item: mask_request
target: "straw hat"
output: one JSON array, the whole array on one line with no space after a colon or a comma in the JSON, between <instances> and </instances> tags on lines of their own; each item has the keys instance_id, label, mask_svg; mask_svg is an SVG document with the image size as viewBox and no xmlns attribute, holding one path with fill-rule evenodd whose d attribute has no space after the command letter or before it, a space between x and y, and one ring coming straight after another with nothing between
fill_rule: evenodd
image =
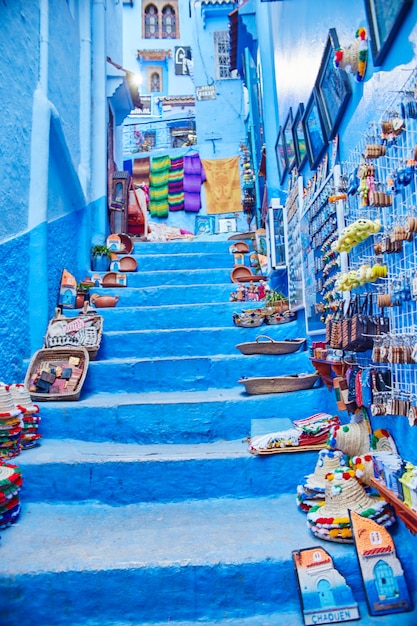
<instances>
[{"instance_id":1,"label":"straw hat","mask_svg":"<svg viewBox=\"0 0 417 626\"><path fill-rule=\"evenodd\" d=\"M355 456L350 458L349 463L350 468L354 470L355 476L361 484L369 486L371 485L371 479L374 478L374 469L373 456L370 454L360 456Z\"/></svg>"},{"instance_id":2,"label":"straw hat","mask_svg":"<svg viewBox=\"0 0 417 626\"><path fill-rule=\"evenodd\" d=\"M6 385L0 383L0 419L3 419L7 417L16 415L20 412L16 407L11 394L8 389Z\"/></svg>"},{"instance_id":3,"label":"straw hat","mask_svg":"<svg viewBox=\"0 0 417 626\"><path fill-rule=\"evenodd\" d=\"M331 430L328 442L330 449L336 450L340 450L349 456L362 455L368 453L370 450L370 443L368 423L364 420L358 422L353 421L349 424L341 426L336 425Z\"/></svg>"},{"instance_id":4,"label":"straw hat","mask_svg":"<svg viewBox=\"0 0 417 626\"><path fill-rule=\"evenodd\" d=\"M367 58L368 54L368 47L366 30L360 27L356 33L355 40L346 48L339 47L335 52L334 59L334 65L339 68L353 74L357 82L362 82L366 71Z\"/></svg>"},{"instance_id":5,"label":"straw hat","mask_svg":"<svg viewBox=\"0 0 417 626\"><path fill-rule=\"evenodd\" d=\"M333 472L335 469L340 468L341 465L345 465L345 461L343 452L339 450L332 450L324 449L318 452L318 458L314 472L306 476L306 484L303 486L315 490L320 490L324 492L326 484L325 478L327 474Z\"/></svg>"},{"instance_id":6,"label":"straw hat","mask_svg":"<svg viewBox=\"0 0 417 626\"><path fill-rule=\"evenodd\" d=\"M340 468L326 475L325 504L311 508L307 515L307 520L310 530L316 535L328 540L337 541L352 542L352 534L350 525L349 510L353 510L362 515L389 526L393 521L389 505L379 496L368 495L364 488L358 481L353 470Z\"/></svg>"},{"instance_id":7,"label":"straw hat","mask_svg":"<svg viewBox=\"0 0 417 626\"><path fill-rule=\"evenodd\" d=\"M21 409L24 413L35 413L39 412L39 407L33 404L31 397L29 392L23 384L12 384L7 387L10 393L13 401L16 407Z\"/></svg>"}]
</instances>

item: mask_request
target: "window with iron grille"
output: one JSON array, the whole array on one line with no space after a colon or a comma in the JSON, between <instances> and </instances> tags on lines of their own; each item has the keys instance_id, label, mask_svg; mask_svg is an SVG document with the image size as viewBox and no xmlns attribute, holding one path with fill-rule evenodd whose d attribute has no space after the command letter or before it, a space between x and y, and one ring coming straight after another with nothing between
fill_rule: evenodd
<instances>
[{"instance_id":1,"label":"window with iron grille","mask_svg":"<svg viewBox=\"0 0 417 626\"><path fill-rule=\"evenodd\" d=\"M146 7L144 16L145 34L145 38L159 38L159 18L157 6L150 4Z\"/></svg>"},{"instance_id":2,"label":"window with iron grille","mask_svg":"<svg viewBox=\"0 0 417 626\"><path fill-rule=\"evenodd\" d=\"M216 31L213 33L214 39L215 67L216 75L216 79L226 79L231 78L230 71L230 47L229 30L223 31Z\"/></svg>"}]
</instances>

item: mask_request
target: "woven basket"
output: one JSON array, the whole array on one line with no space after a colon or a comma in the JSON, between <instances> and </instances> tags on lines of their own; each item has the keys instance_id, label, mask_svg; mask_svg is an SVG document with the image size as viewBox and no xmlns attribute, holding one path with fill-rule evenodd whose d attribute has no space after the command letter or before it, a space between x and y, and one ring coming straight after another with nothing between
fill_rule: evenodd
<instances>
[{"instance_id":1,"label":"woven basket","mask_svg":"<svg viewBox=\"0 0 417 626\"><path fill-rule=\"evenodd\" d=\"M135 258L131 256L124 256L120 259L119 263L119 267L121 271L128 272L133 272L137 270L137 266L138 266L137 262Z\"/></svg>"},{"instance_id":2,"label":"woven basket","mask_svg":"<svg viewBox=\"0 0 417 626\"><path fill-rule=\"evenodd\" d=\"M276 355L289 354L297 351L306 341L304 338L299 338L281 341L276 341L266 335L259 335L254 342L241 343L235 346L241 353L246 355L257 354L265 354Z\"/></svg>"},{"instance_id":3,"label":"woven basket","mask_svg":"<svg viewBox=\"0 0 417 626\"><path fill-rule=\"evenodd\" d=\"M55 310L55 316L49 323L44 339L44 348L54 348L68 346L76 347L81 346L87 349L90 360L94 360L96 356L101 343L103 328L103 317L94 311L90 311L85 307L83 312L74 318L69 318L63 315L58 308ZM80 327L77 331L77 319L84 323L84 328Z\"/></svg>"},{"instance_id":4,"label":"woven basket","mask_svg":"<svg viewBox=\"0 0 417 626\"><path fill-rule=\"evenodd\" d=\"M275 325L288 323L292 321L296 318L296 314L288 311L284 313L278 313L278 312L271 314L265 316L265 323L269 325Z\"/></svg>"},{"instance_id":5,"label":"woven basket","mask_svg":"<svg viewBox=\"0 0 417 626\"><path fill-rule=\"evenodd\" d=\"M253 377L240 379L238 382L244 385L247 393L253 395L290 392L302 390L311 389L320 377L318 372L311 374L302 374L290 376L264 377Z\"/></svg>"},{"instance_id":6,"label":"woven basket","mask_svg":"<svg viewBox=\"0 0 417 626\"><path fill-rule=\"evenodd\" d=\"M89 362L89 355L87 350L82 347L60 349L56 348L38 350L32 358L27 371L24 384L28 390L33 401L57 401L61 400L70 401L78 400L84 383L88 368ZM72 385L67 392L63 390L57 393L42 392L33 390L34 382L37 376L37 372L43 370L49 373L51 368L55 369L59 367L63 370L67 367L72 369L77 368L82 370L72 389ZM79 365L71 365L69 361L71 357L79 358ZM71 381L72 376L67 380Z\"/></svg>"}]
</instances>

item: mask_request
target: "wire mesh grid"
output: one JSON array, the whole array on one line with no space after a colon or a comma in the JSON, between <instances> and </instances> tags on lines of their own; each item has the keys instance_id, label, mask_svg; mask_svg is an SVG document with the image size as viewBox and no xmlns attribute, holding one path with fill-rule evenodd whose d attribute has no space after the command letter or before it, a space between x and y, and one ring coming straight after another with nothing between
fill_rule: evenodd
<instances>
[{"instance_id":1,"label":"wire mesh grid","mask_svg":"<svg viewBox=\"0 0 417 626\"><path fill-rule=\"evenodd\" d=\"M401 91L385 95L386 107L378 121L371 122L360 140L342 165L342 185L347 194L345 206L345 221L347 226L358 220L381 221L381 230L350 250L348 257L348 270L355 270L375 264L386 265L388 274L356 289L357 293L370 292L375 293L374 303L375 313L389 315L390 332L384 339L387 351L391 358L386 361L392 372L391 397L405 399L417 406L417 167L417 71L413 69ZM361 365L365 366L376 363L369 356L361 358Z\"/></svg>"}]
</instances>

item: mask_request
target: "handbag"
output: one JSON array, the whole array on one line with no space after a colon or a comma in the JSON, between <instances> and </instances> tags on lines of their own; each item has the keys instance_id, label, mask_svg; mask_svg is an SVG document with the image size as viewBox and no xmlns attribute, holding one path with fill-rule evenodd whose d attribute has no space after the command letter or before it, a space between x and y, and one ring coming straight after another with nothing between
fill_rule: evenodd
<instances>
[{"instance_id":1,"label":"handbag","mask_svg":"<svg viewBox=\"0 0 417 626\"><path fill-rule=\"evenodd\" d=\"M366 293L361 305L360 300L360 296L355 296L349 305L345 329L342 324L342 337L343 349L356 352L362 352L373 349L373 337L377 334L376 329L375 319L372 312L372 294Z\"/></svg>"}]
</instances>

